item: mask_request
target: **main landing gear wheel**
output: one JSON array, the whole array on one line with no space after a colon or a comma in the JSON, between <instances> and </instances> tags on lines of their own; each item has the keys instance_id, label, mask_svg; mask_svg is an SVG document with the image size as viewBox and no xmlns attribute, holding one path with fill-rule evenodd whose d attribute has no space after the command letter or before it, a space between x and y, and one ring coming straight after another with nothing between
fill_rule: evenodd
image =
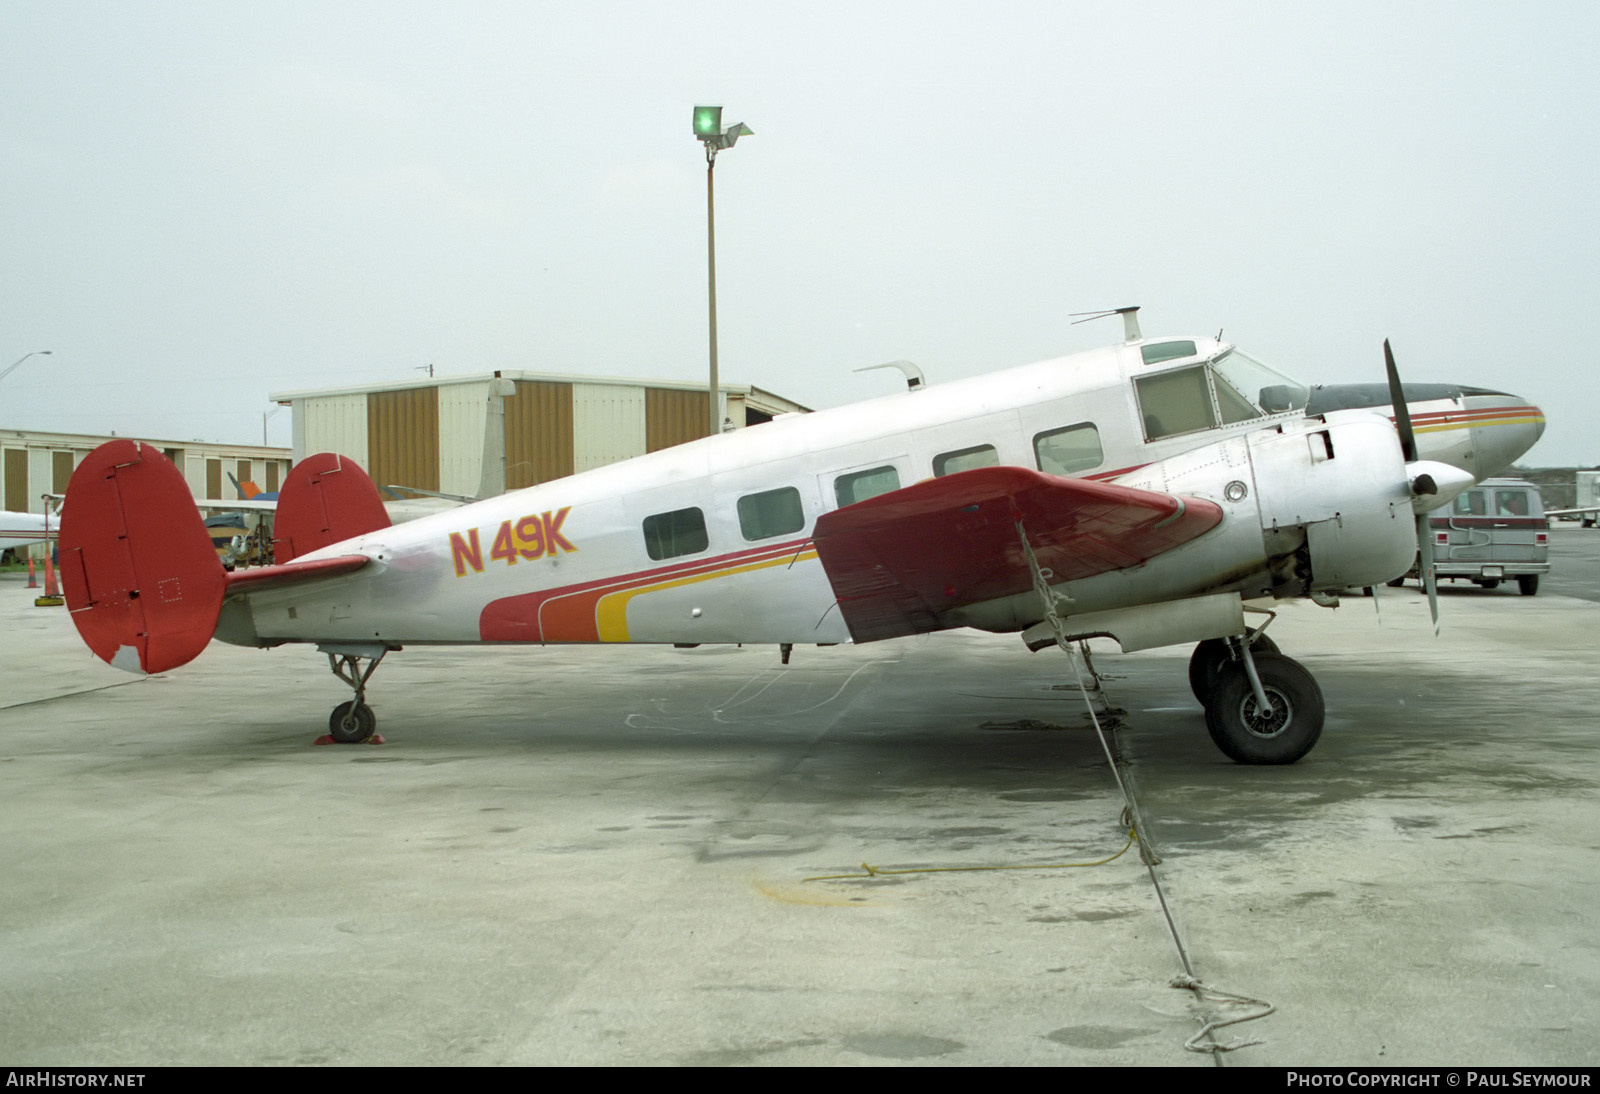
<instances>
[{"instance_id":1,"label":"main landing gear wheel","mask_svg":"<svg viewBox=\"0 0 1600 1094\"><path fill-rule=\"evenodd\" d=\"M1214 688L1217 676L1222 667L1233 662L1227 639L1216 638L1202 641L1197 645L1191 657L1188 673L1191 690L1197 700L1205 706L1208 696ZM1254 653L1278 653L1279 649L1275 642L1266 634L1259 634L1251 645Z\"/></svg>"},{"instance_id":2,"label":"main landing gear wheel","mask_svg":"<svg viewBox=\"0 0 1600 1094\"><path fill-rule=\"evenodd\" d=\"M337 743L359 743L371 737L375 731L376 722L375 715L370 707L362 702L350 701L335 707L330 717L329 733Z\"/></svg>"},{"instance_id":3,"label":"main landing gear wheel","mask_svg":"<svg viewBox=\"0 0 1600 1094\"><path fill-rule=\"evenodd\" d=\"M1215 744L1232 759L1243 764L1291 764L1306 754L1316 743L1324 726L1325 710L1323 696L1314 678L1298 663L1280 654L1256 651L1253 660L1262 687L1273 708L1265 711L1257 699L1244 663L1229 661L1220 671L1206 705L1206 726Z\"/></svg>"},{"instance_id":4,"label":"main landing gear wheel","mask_svg":"<svg viewBox=\"0 0 1600 1094\"><path fill-rule=\"evenodd\" d=\"M381 662L393 648L379 643L330 643L319 644L319 650L327 655L331 672L353 689L355 699L335 707L329 719L329 732L334 741L340 743L358 743L373 736L377 720L372 710L365 702L366 685Z\"/></svg>"}]
</instances>

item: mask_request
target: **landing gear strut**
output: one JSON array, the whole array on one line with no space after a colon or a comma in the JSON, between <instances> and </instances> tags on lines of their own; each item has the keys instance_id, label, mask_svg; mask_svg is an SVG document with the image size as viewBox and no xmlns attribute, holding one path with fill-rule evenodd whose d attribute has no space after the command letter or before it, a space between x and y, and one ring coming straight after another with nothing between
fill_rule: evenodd
<instances>
[{"instance_id":1,"label":"landing gear strut","mask_svg":"<svg viewBox=\"0 0 1600 1094\"><path fill-rule=\"evenodd\" d=\"M1324 698L1313 676L1298 663L1278 653L1275 645L1262 634L1252 644L1241 638L1208 641L1221 642L1221 648L1202 642L1191 659L1190 682L1205 707L1208 732L1219 749L1236 762L1250 764L1286 764L1296 762L1312 748L1320 736L1325 717Z\"/></svg>"},{"instance_id":2,"label":"landing gear strut","mask_svg":"<svg viewBox=\"0 0 1600 1094\"><path fill-rule=\"evenodd\" d=\"M1237 653L1232 651L1231 645L1240 639L1213 638L1202 641L1196 647L1190 659L1188 674L1192 693L1204 706L1210 693L1214 688L1218 674L1224 666L1237 659ZM1245 637L1249 639L1252 653L1279 653L1279 647L1270 637L1259 631Z\"/></svg>"},{"instance_id":3,"label":"landing gear strut","mask_svg":"<svg viewBox=\"0 0 1600 1094\"><path fill-rule=\"evenodd\" d=\"M376 728L375 714L365 702L365 690L367 682L392 647L376 643L325 643L317 648L329 657L330 670L353 689L356 698L333 709L329 722L329 734L338 743L358 743L372 737ZM360 665L364 659L369 663L364 668Z\"/></svg>"}]
</instances>

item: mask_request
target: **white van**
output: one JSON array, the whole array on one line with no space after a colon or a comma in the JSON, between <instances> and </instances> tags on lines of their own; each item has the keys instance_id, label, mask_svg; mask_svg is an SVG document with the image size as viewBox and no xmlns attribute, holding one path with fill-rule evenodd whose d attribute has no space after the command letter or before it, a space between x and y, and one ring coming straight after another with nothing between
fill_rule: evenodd
<instances>
[{"instance_id":1,"label":"white van","mask_svg":"<svg viewBox=\"0 0 1600 1094\"><path fill-rule=\"evenodd\" d=\"M1549 572L1548 549L1548 523L1536 485L1520 479L1491 478L1457 496L1449 505L1430 514L1436 572L1441 579L1468 580L1489 590L1514 577L1523 595L1536 595L1540 577ZM1416 577L1419 571L1414 567L1407 576ZM1403 577L1389 584L1400 585Z\"/></svg>"}]
</instances>

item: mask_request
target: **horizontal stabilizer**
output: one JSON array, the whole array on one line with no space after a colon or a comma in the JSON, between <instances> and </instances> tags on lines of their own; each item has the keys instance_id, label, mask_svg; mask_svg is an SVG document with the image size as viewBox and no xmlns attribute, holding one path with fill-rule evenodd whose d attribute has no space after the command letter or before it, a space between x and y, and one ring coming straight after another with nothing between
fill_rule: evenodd
<instances>
[{"instance_id":1,"label":"horizontal stabilizer","mask_svg":"<svg viewBox=\"0 0 1600 1094\"><path fill-rule=\"evenodd\" d=\"M379 491L365 471L351 459L332 453L319 453L302 460L290 471L279 493L274 524L274 561L281 565L324 547L391 526Z\"/></svg>"},{"instance_id":2,"label":"horizontal stabilizer","mask_svg":"<svg viewBox=\"0 0 1600 1094\"><path fill-rule=\"evenodd\" d=\"M135 672L156 673L180 666L195 657L212 638L226 583L225 573L184 478L158 448L129 440L115 440L102 445L85 457L70 479L58 543L63 591L72 618L87 646L106 663Z\"/></svg>"},{"instance_id":3,"label":"horizontal stabilizer","mask_svg":"<svg viewBox=\"0 0 1600 1094\"><path fill-rule=\"evenodd\" d=\"M236 592L251 593L301 584L311 580L339 576L360 570L370 563L370 557L363 555L346 555L337 557L293 562L233 571L227 575L227 592L231 594Z\"/></svg>"},{"instance_id":4,"label":"horizontal stabilizer","mask_svg":"<svg viewBox=\"0 0 1600 1094\"><path fill-rule=\"evenodd\" d=\"M1053 476L1018 467L979 468L926 481L821 515L814 530L817 550L853 638L859 642L926 632L947 626L940 617L949 610L1027 592L1032 586L1032 575L1017 527L1020 522L1036 557L1052 585L1134 566L1207 532L1221 521L1222 509L1212 502L1080 479Z\"/></svg>"}]
</instances>

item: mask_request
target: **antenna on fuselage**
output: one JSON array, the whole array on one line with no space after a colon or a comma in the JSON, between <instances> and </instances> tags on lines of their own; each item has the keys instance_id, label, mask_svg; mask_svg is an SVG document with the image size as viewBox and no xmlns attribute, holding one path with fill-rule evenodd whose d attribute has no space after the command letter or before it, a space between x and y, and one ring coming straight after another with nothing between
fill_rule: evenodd
<instances>
[{"instance_id":1,"label":"antenna on fuselage","mask_svg":"<svg viewBox=\"0 0 1600 1094\"><path fill-rule=\"evenodd\" d=\"M915 391L922 389L925 385L923 374L918 366L907 360L897 360L889 362L861 367L853 370L858 373L877 369L896 368L905 375L908 390Z\"/></svg>"},{"instance_id":2,"label":"antenna on fuselage","mask_svg":"<svg viewBox=\"0 0 1600 1094\"><path fill-rule=\"evenodd\" d=\"M1130 306L1114 309L1081 313L1070 313L1075 325L1114 315L1122 315L1125 327L1125 342L1131 343L1142 340L1142 336L1136 315L1141 306Z\"/></svg>"}]
</instances>

